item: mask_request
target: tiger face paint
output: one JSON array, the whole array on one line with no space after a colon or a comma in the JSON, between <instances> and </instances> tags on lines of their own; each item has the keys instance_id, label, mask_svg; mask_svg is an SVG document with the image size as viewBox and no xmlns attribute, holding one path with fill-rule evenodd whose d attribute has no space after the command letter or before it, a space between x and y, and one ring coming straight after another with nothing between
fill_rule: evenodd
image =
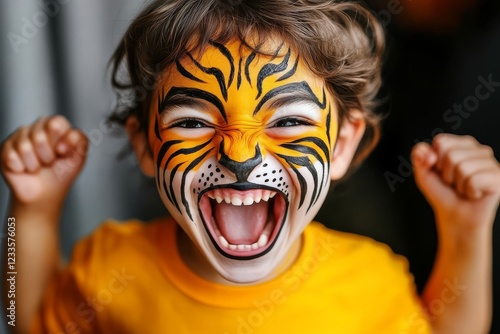
<instances>
[{"instance_id":1,"label":"tiger face paint","mask_svg":"<svg viewBox=\"0 0 500 334\"><path fill-rule=\"evenodd\" d=\"M233 42L226 45L213 43L200 55L187 54L166 72L166 78L155 92L156 100L151 104L149 136L155 162L157 187L162 199L169 211L219 274L230 281L241 283L258 281L266 278L279 266L304 229L318 211L328 191L330 160L338 130L333 101L322 80L311 72L296 53L284 44L275 46L273 55L264 55Z\"/></svg>"}]
</instances>

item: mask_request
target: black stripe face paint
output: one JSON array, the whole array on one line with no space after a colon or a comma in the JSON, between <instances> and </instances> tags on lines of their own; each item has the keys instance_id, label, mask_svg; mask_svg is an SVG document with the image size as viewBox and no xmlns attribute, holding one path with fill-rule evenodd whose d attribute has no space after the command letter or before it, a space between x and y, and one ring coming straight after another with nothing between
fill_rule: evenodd
<instances>
[{"instance_id":1,"label":"black stripe face paint","mask_svg":"<svg viewBox=\"0 0 500 334\"><path fill-rule=\"evenodd\" d=\"M150 143L155 161L157 188L169 212L183 228L219 274L227 279L241 283L263 279L277 267L318 210L328 192L331 156L338 130L337 126L335 104L322 79L312 73L292 47L284 43L264 45L255 51L235 41L225 45L211 41L201 52L191 51L169 68L158 87L150 112Z\"/></svg>"}]
</instances>

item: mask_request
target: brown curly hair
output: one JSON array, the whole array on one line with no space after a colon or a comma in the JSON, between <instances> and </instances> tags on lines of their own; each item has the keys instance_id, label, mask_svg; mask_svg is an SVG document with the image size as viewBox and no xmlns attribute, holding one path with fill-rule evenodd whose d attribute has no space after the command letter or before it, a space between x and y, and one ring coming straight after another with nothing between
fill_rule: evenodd
<instances>
[{"instance_id":1,"label":"brown curly hair","mask_svg":"<svg viewBox=\"0 0 500 334\"><path fill-rule=\"evenodd\" d=\"M381 61L384 48L384 33L381 25L370 11L361 4L352 2L308 0L156 0L149 3L130 25L111 59L112 75L112 84L117 94L117 105L108 120L123 125L129 115L135 115L140 121L142 130L147 128L148 112L152 94L159 76L171 65L188 51L205 47L211 41L223 44L238 37L245 45L256 48L268 38L277 37L290 45L305 61L311 71L325 80L327 87L336 99L339 121L349 116L349 110L360 110L366 121L367 128L356 154L353 164L361 162L377 143L380 131L380 118L374 111L376 104L376 95L381 85ZM247 40L252 35L252 42Z\"/></svg>"}]
</instances>

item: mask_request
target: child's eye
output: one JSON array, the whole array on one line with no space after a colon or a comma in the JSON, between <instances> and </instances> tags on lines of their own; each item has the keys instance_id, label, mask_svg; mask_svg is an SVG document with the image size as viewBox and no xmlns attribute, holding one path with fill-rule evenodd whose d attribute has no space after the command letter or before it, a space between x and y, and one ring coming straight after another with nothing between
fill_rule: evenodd
<instances>
[{"instance_id":1,"label":"child's eye","mask_svg":"<svg viewBox=\"0 0 500 334\"><path fill-rule=\"evenodd\" d=\"M290 127L304 125L311 125L311 122L301 118L284 118L275 122L273 126L271 127Z\"/></svg>"},{"instance_id":2,"label":"child's eye","mask_svg":"<svg viewBox=\"0 0 500 334\"><path fill-rule=\"evenodd\" d=\"M198 120L192 119L186 119L177 122L172 125L171 128L176 127L184 128L189 129L204 128L208 126L204 123Z\"/></svg>"}]
</instances>

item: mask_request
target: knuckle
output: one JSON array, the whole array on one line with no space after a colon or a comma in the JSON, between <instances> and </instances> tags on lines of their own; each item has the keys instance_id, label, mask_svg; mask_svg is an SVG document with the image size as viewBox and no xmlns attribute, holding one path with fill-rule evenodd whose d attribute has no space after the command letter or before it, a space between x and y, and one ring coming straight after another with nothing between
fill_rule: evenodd
<instances>
[{"instance_id":1,"label":"knuckle","mask_svg":"<svg viewBox=\"0 0 500 334\"><path fill-rule=\"evenodd\" d=\"M481 145L480 150L484 152L486 155L491 157L494 156L494 152L492 148L490 146L486 145Z\"/></svg>"},{"instance_id":2,"label":"knuckle","mask_svg":"<svg viewBox=\"0 0 500 334\"><path fill-rule=\"evenodd\" d=\"M454 166L457 162L459 158L459 152L453 151L448 151L444 156L443 160L445 165L448 166Z\"/></svg>"},{"instance_id":3,"label":"knuckle","mask_svg":"<svg viewBox=\"0 0 500 334\"><path fill-rule=\"evenodd\" d=\"M45 134L46 133L40 132L33 134L32 139L33 143L37 146L39 146L43 145L47 142L47 138Z\"/></svg>"},{"instance_id":4,"label":"knuckle","mask_svg":"<svg viewBox=\"0 0 500 334\"><path fill-rule=\"evenodd\" d=\"M470 167L468 163L464 162L457 164L456 168L457 174L464 176L467 176L469 173Z\"/></svg>"},{"instance_id":5,"label":"knuckle","mask_svg":"<svg viewBox=\"0 0 500 334\"><path fill-rule=\"evenodd\" d=\"M19 127L16 131L17 133L22 134L27 133L29 131L30 127L30 126L23 125Z\"/></svg>"},{"instance_id":6,"label":"knuckle","mask_svg":"<svg viewBox=\"0 0 500 334\"><path fill-rule=\"evenodd\" d=\"M433 140L434 144L439 145L437 146L441 146L446 142L448 135L445 133L440 133L435 136Z\"/></svg>"},{"instance_id":7,"label":"knuckle","mask_svg":"<svg viewBox=\"0 0 500 334\"><path fill-rule=\"evenodd\" d=\"M23 141L18 144L18 151L23 154L31 152L32 147L31 144L27 141Z\"/></svg>"},{"instance_id":8,"label":"knuckle","mask_svg":"<svg viewBox=\"0 0 500 334\"><path fill-rule=\"evenodd\" d=\"M473 136L469 135L465 135L462 137L464 141L473 142L477 142L475 138Z\"/></svg>"},{"instance_id":9,"label":"knuckle","mask_svg":"<svg viewBox=\"0 0 500 334\"><path fill-rule=\"evenodd\" d=\"M69 126L69 123L67 119L63 116L59 115L53 115L55 116L50 116L47 122L49 128L54 129L61 128L67 126Z\"/></svg>"}]
</instances>

